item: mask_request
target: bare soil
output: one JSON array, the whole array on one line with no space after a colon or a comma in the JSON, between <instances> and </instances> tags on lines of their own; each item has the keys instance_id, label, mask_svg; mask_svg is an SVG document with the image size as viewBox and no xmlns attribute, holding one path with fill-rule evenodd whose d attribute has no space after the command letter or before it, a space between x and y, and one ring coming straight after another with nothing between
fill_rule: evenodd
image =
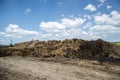
<instances>
[{"instance_id":1,"label":"bare soil","mask_svg":"<svg viewBox=\"0 0 120 80\"><path fill-rule=\"evenodd\" d=\"M26 57L19 57L13 56L15 57L0 57L0 80L120 80L120 65L113 64L106 62L101 63L101 62L93 60L87 60L71 59L63 58L65 59L59 58L58 59L52 58L44 58Z\"/></svg>"}]
</instances>

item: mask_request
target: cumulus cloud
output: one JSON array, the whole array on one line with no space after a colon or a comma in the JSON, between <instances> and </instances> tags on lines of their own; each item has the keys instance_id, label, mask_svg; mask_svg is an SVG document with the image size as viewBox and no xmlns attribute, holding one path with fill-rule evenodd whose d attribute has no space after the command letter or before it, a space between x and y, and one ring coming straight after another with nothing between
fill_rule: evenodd
<instances>
[{"instance_id":1,"label":"cumulus cloud","mask_svg":"<svg viewBox=\"0 0 120 80\"><path fill-rule=\"evenodd\" d=\"M84 23L85 20L80 18L68 19L70 18L65 18L61 19L62 23L60 24L62 24L68 28L69 27L77 27Z\"/></svg>"},{"instance_id":2,"label":"cumulus cloud","mask_svg":"<svg viewBox=\"0 0 120 80\"><path fill-rule=\"evenodd\" d=\"M102 24L104 25L95 25L91 27L90 28L89 32L87 33L91 34L93 34L89 36L94 39L96 38L96 39L100 38L106 40L112 41L116 41L117 38L120 37L119 35L120 33L120 28L118 27L117 27L110 25L106 25Z\"/></svg>"},{"instance_id":3,"label":"cumulus cloud","mask_svg":"<svg viewBox=\"0 0 120 80\"><path fill-rule=\"evenodd\" d=\"M0 32L0 35L5 35L5 33L4 32Z\"/></svg>"},{"instance_id":4,"label":"cumulus cloud","mask_svg":"<svg viewBox=\"0 0 120 80\"><path fill-rule=\"evenodd\" d=\"M62 17L61 22L53 22L55 21L44 22L42 21L39 26L39 27L48 32L59 32L61 30L67 29L73 27L77 27L84 23L85 20L80 18L68 19L70 18L63 18Z\"/></svg>"},{"instance_id":5,"label":"cumulus cloud","mask_svg":"<svg viewBox=\"0 0 120 80\"><path fill-rule=\"evenodd\" d=\"M57 32L62 29L66 29L64 28L67 27L57 22L44 22L42 21L39 26L41 26L39 27L48 32Z\"/></svg>"},{"instance_id":6,"label":"cumulus cloud","mask_svg":"<svg viewBox=\"0 0 120 80\"><path fill-rule=\"evenodd\" d=\"M25 12L25 14L27 14L31 12L31 9L29 8L27 8Z\"/></svg>"},{"instance_id":7,"label":"cumulus cloud","mask_svg":"<svg viewBox=\"0 0 120 80\"><path fill-rule=\"evenodd\" d=\"M112 26L113 25L96 25L92 27L89 29L93 31L100 32L98 31L105 33L120 33L120 28Z\"/></svg>"},{"instance_id":8,"label":"cumulus cloud","mask_svg":"<svg viewBox=\"0 0 120 80\"><path fill-rule=\"evenodd\" d=\"M111 36L112 35L116 35L120 34L120 27L118 27L120 22L119 23L120 18L120 16L119 18L120 13L116 11L112 11L112 12L109 13L111 14L97 14L92 16L86 15L84 15L84 19L82 18L63 18L59 21L61 22L52 21L44 22L42 21L39 26L39 27L45 31L47 31L47 34L49 34L43 37L45 38L47 36L46 40L47 38L54 39L58 39L75 38L87 39L97 39L102 38L100 39L109 40L107 39L112 37ZM92 19L93 20L92 22L94 23L91 23L91 21ZM116 36L112 36L113 37L116 38Z\"/></svg>"},{"instance_id":9,"label":"cumulus cloud","mask_svg":"<svg viewBox=\"0 0 120 80\"><path fill-rule=\"evenodd\" d=\"M109 18L109 15L105 14L101 14L103 15L94 16L95 22L98 24L103 24L107 22Z\"/></svg>"},{"instance_id":10,"label":"cumulus cloud","mask_svg":"<svg viewBox=\"0 0 120 80\"><path fill-rule=\"evenodd\" d=\"M95 22L98 24L105 24L109 25L118 26L120 27L120 23L119 25L120 21L120 13L116 11L112 11L109 15L107 14L103 14L96 16L94 16Z\"/></svg>"},{"instance_id":11,"label":"cumulus cloud","mask_svg":"<svg viewBox=\"0 0 120 80\"><path fill-rule=\"evenodd\" d=\"M108 5L105 7L108 9L112 8L112 6Z\"/></svg>"},{"instance_id":12,"label":"cumulus cloud","mask_svg":"<svg viewBox=\"0 0 120 80\"><path fill-rule=\"evenodd\" d=\"M94 5L90 4L89 4L83 9L91 11L96 11L96 7Z\"/></svg>"},{"instance_id":13,"label":"cumulus cloud","mask_svg":"<svg viewBox=\"0 0 120 80\"><path fill-rule=\"evenodd\" d=\"M0 36L3 36L13 38L22 38L27 36L28 40L32 39L49 40L59 39L62 40L68 38L78 38L90 40L91 39L96 39L100 38L106 40L111 40L113 39L115 40L119 37L120 37L120 19L120 12L116 11L112 11L108 14L101 14L103 13L92 15L93 16L85 14L84 13L83 18L78 17L66 18L65 17L60 19L59 21L47 21L49 22L41 21L39 25L39 26L41 33L36 31L32 31L21 28L19 25L11 24L10 23L8 27L7 26L4 32L0 32ZM110 38L112 37L112 39Z\"/></svg>"},{"instance_id":14,"label":"cumulus cloud","mask_svg":"<svg viewBox=\"0 0 120 80\"><path fill-rule=\"evenodd\" d=\"M120 37L119 33L120 35L120 23L119 25L120 21L119 22L120 18L120 13L116 11L113 11L108 14L101 14L93 16L94 18L94 23L96 24L92 25L89 26L91 27L87 27L89 28L86 30L88 30L88 34L89 34L91 38L101 38L106 40L110 40L114 41L112 40L116 41L115 40L119 38L117 37Z\"/></svg>"},{"instance_id":15,"label":"cumulus cloud","mask_svg":"<svg viewBox=\"0 0 120 80\"><path fill-rule=\"evenodd\" d=\"M39 34L39 33L35 31L31 31L20 28L19 25L13 24L9 24L9 25L5 30L5 32L0 32L0 33L6 37L17 38L22 38L24 36L31 36L29 35L34 36L40 35Z\"/></svg>"},{"instance_id":16,"label":"cumulus cloud","mask_svg":"<svg viewBox=\"0 0 120 80\"><path fill-rule=\"evenodd\" d=\"M50 35L47 36L47 38L54 39L60 39L63 40L61 39L72 38L77 38L81 37L81 38L86 36L82 36L87 34L85 30L84 32L81 28L85 21L85 19L79 18L73 17L75 18L62 18L59 22L53 21L44 22L42 21L39 26L42 30L46 31L47 34L52 34L52 36Z\"/></svg>"}]
</instances>

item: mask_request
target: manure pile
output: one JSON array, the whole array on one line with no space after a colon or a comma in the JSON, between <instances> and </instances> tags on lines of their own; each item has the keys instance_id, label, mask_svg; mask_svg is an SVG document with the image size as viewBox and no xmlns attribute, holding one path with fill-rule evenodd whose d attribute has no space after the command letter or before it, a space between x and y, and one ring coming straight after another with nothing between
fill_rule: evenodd
<instances>
[{"instance_id":1,"label":"manure pile","mask_svg":"<svg viewBox=\"0 0 120 80\"><path fill-rule=\"evenodd\" d=\"M105 58L120 58L120 47L108 42L104 41L100 39L96 40L89 41L73 38L75 39L68 39L61 41L57 40L45 41L41 41L37 40L26 42L15 44L13 47L9 47L7 50L7 54L11 55L12 56L24 56L25 58L25 56L42 57L59 57L76 58L102 58L100 57Z\"/></svg>"}]
</instances>

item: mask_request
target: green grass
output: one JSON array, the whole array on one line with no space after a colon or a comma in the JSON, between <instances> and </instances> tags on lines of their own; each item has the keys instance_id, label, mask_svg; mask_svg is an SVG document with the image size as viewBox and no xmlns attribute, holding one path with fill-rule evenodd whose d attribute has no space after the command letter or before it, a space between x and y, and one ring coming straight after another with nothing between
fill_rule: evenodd
<instances>
[{"instance_id":1,"label":"green grass","mask_svg":"<svg viewBox=\"0 0 120 80\"><path fill-rule=\"evenodd\" d=\"M113 43L120 46L120 42L115 42Z\"/></svg>"}]
</instances>

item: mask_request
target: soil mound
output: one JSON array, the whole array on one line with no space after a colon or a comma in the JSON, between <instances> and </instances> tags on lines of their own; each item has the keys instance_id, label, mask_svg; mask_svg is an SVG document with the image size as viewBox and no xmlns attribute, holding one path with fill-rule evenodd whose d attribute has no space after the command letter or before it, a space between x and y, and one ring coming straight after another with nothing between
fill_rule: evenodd
<instances>
[{"instance_id":1,"label":"soil mound","mask_svg":"<svg viewBox=\"0 0 120 80\"><path fill-rule=\"evenodd\" d=\"M98 58L104 58L102 57L106 58L104 57L111 58L118 58L119 55L115 49L112 47L116 46L111 43L104 41L100 39L99 39L95 41L87 41L83 42L80 46L80 51L79 49L80 54L79 52L79 57L88 57L88 58L90 57L95 58L93 57Z\"/></svg>"},{"instance_id":2,"label":"soil mound","mask_svg":"<svg viewBox=\"0 0 120 80\"><path fill-rule=\"evenodd\" d=\"M101 39L90 41L83 40L74 38L75 39L68 39L61 41L56 40L46 41L38 41L38 40L26 42L21 43L17 44L16 43L13 47L9 47L7 50L7 54L15 56L16 55L22 56L26 56L43 57L60 57L77 58L99 58L103 57L108 58L120 58L119 51L116 47L115 49L114 46L116 46L111 43L101 40Z\"/></svg>"}]
</instances>

